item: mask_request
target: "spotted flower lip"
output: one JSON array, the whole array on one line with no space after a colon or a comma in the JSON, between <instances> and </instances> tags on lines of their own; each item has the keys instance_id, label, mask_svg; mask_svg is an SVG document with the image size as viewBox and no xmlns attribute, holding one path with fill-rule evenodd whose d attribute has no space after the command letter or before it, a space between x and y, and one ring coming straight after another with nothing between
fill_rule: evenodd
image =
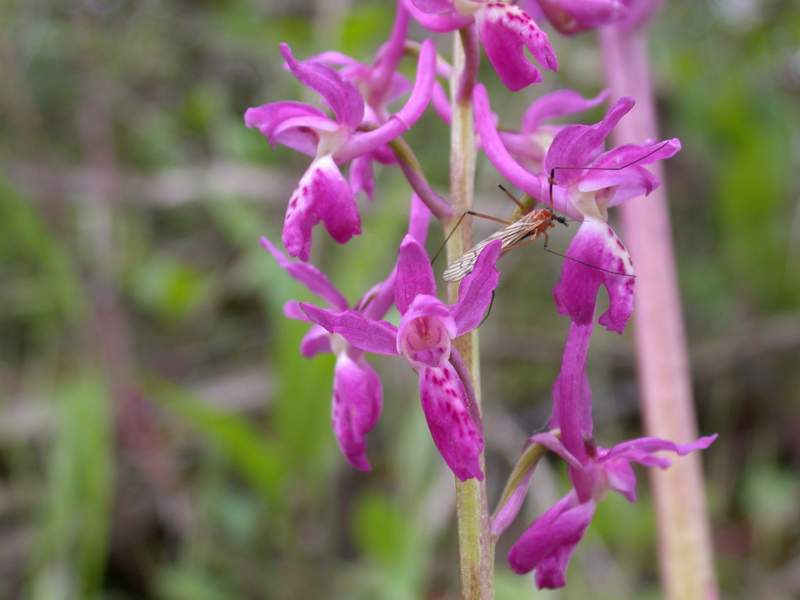
<instances>
[{"instance_id":1,"label":"spotted flower lip","mask_svg":"<svg viewBox=\"0 0 800 600\"><path fill-rule=\"evenodd\" d=\"M461 361L452 345L452 339L478 327L491 301L492 293L499 281L499 274L495 266L501 252L501 244L499 240L487 246L480 255L473 271L462 281L457 302L450 306L436 298L436 285L427 252L416 239L407 235L400 247L396 266L395 303L401 314L399 328L387 322L367 318L357 311L325 310L301 303L299 307L311 320L330 332L339 334L353 347L361 351L387 355L403 355L419 377L420 400L433 440L444 460L459 479L484 478L479 459L483 446L483 438L469 386L464 385L456 367Z\"/></svg>"},{"instance_id":2,"label":"spotted flower lip","mask_svg":"<svg viewBox=\"0 0 800 600\"><path fill-rule=\"evenodd\" d=\"M311 156L313 160L291 196L284 221L282 240L289 254L306 261L310 258L312 229L321 221L336 242L344 243L361 232L360 217L352 188L369 192L372 188L371 167L362 161L354 164L350 183L342 176L338 165L364 157L371 157L390 141L407 131L422 115L430 101L436 66L436 52L429 39L421 45L416 80L407 101L397 113L386 115L384 120L369 131L358 131L366 115L365 103L358 89L329 66L315 60L297 61L287 44L281 44L281 52L290 71L301 83L316 92L331 111L333 119L314 106L292 101L274 102L246 110L245 122L248 127L257 129L273 144L282 144Z\"/></svg>"},{"instance_id":3,"label":"spotted flower lip","mask_svg":"<svg viewBox=\"0 0 800 600\"><path fill-rule=\"evenodd\" d=\"M333 379L333 394L331 414L334 433L342 453L351 465L358 470L369 471L371 466L366 456L366 436L376 425L382 409L383 393L380 378L366 360L363 351L340 339L334 340L331 332L314 323L301 342L300 352L308 358L323 352L333 353L337 356ZM289 260L267 237L261 237L261 246L272 255L280 268L330 307L341 311L349 309L348 301L323 272L308 263ZM353 312L366 318L379 319L389 310L394 300L396 268L388 277L371 288L356 304ZM426 239L430 216L428 209L416 196L412 196L407 235L422 242ZM283 309L288 318L309 321L308 316L297 301L289 301Z\"/></svg>"},{"instance_id":4,"label":"spotted flower lip","mask_svg":"<svg viewBox=\"0 0 800 600\"><path fill-rule=\"evenodd\" d=\"M525 55L525 48L546 69L557 71L558 61L547 34L541 30L532 17L516 5L504 2L481 0L405 0L405 6L414 18L425 28L435 32L453 31L475 24L479 38L491 63L504 85L513 92L543 80L540 71Z\"/></svg>"}]
</instances>

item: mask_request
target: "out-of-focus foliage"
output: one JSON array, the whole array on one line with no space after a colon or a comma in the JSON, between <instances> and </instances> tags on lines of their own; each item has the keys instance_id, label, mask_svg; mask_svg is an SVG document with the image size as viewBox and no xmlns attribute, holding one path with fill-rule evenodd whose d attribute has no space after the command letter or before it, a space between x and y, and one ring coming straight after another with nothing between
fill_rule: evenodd
<instances>
[{"instance_id":1,"label":"out-of-focus foliage","mask_svg":"<svg viewBox=\"0 0 800 600\"><path fill-rule=\"evenodd\" d=\"M246 107L304 93L278 61L277 42L289 41L298 57L335 47L368 61L391 27L390 3L374 1L149 1L11 2L0 6L0 384L0 596L9 598L378 599L453 598L457 581L452 482L431 443L414 395L415 378L395 361L375 360L386 386L384 415L370 442L371 475L356 473L340 457L330 431L331 356L303 359L296 349L306 328L283 318L281 305L290 298L310 299L257 245L262 233L277 239L287 197L305 162L243 127ZM800 6L790 0L669 1L653 29L652 54L663 133L683 139L684 151L666 165L701 430L722 435L704 456L720 577L725 598L798 598L800 426L800 48ZM559 260L535 248L503 259L504 279L482 337L490 493L494 500L526 435L544 424L565 328L549 297ZM644 477L638 505L616 498L603 503L570 572L570 587L557 594L534 593L531 580L513 575L502 560L520 522L498 546L498 600L540 597L659 598L652 508ZM375 203L362 202L366 231L345 252L321 234L314 257L352 301L389 270L405 225L408 191L401 177L383 169ZM640 431L631 338L598 333L591 360L599 442L609 443ZM562 84L592 94L602 87L602 68L592 34L556 41L563 73L515 96L506 93L488 68L481 71L503 122L513 126L532 97ZM432 182L443 189L447 181L447 128L430 114L409 137ZM525 517L530 520L565 487L563 469L542 466ZM478 210L506 213L496 174L480 160ZM563 248L570 232L560 233L552 243Z\"/></svg>"}]
</instances>

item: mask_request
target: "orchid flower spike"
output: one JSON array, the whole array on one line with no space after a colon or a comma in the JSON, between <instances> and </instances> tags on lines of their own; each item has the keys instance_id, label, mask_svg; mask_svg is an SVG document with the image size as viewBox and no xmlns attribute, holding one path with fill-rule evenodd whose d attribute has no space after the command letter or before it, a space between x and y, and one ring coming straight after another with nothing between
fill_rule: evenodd
<instances>
[{"instance_id":1,"label":"orchid flower spike","mask_svg":"<svg viewBox=\"0 0 800 600\"><path fill-rule=\"evenodd\" d=\"M333 334L314 323L301 342L300 352L309 358L319 353L330 352L337 356L333 379L332 423L335 436L342 453L352 466L363 471L372 470L366 455L366 436L376 425L382 409L383 393L379 376L365 359L364 352L352 346L340 336ZM261 244L288 275L303 285L329 307L338 310L347 310L349 305L345 297L320 270L308 263L290 261L267 237L261 237ZM396 273L394 269L386 279L372 287L356 304L353 311L367 318L381 319L393 305ZM423 244L426 238L430 217L429 209L413 195L407 235ZM310 321L299 302L292 300L283 308L288 318Z\"/></svg>"},{"instance_id":2,"label":"orchid flower spike","mask_svg":"<svg viewBox=\"0 0 800 600\"><path fill-rule=\"evenodd\" d=\"M502 250L499 240L487 246L482 252L472 273L462 281L457 302L450 306L436 298L436 284L427 253L421 243L407 235L400 247L396 268L395 303L401 315L399 327L352 310L325 310L306 304L299 305L311 321L342 337L355 349L379 354L403 356L418 375L421 404L434 442L446 463L459 479L483 478L479 457L484 446L477 406L470 385L462 377L461 360L452 344L454 339L478 327L491 301L492 294L499 281L499 274L495 266Z\"/></svg>"},{"instance_id":3,"label":"orchid flower spike","mask_svg":"<svg viewBox=\"0 0 800 600\"><path fill-rule=\"evenodd\" d=\"M491 63L504 85L512 91L517 91L542 80L541 72L526 58L525 49L545 68L554 71L558 70L558 61L546 33L542 31L530 15L515 4L505 2L485 0L405 0L405 6L414 18L425 28L437 32L453 31L475 24L479 38Z\"/></svg>"},{"instance_id":4,"label":"orchid flower spike","mask_svg":"<svg viewBox=\"0 0 800 600\"><path fill-rule=\"evenodd\" d=\"M361 232L361 223L352 188L343 177L338 166L363 155L369 155L408 130L422 115L430 100L435 72L436 53L431 41L425 41L421 48L415 84L404 106L371 131L358 131L365 117L365 103L357 88L330 67L316 61L297 61L287 44L281 44L281 52L289 69L296 78L321 96L333 114L333 119L317 108L300 102L287 101L275 102L248 109L245 114L245 125L259 130L272 144L280 143L314 158L291 196L284 221L282 241L289 254L307 262L310 255L312 228L321 221L335 241L343 243Z\"/></svg>"}]
</instances>

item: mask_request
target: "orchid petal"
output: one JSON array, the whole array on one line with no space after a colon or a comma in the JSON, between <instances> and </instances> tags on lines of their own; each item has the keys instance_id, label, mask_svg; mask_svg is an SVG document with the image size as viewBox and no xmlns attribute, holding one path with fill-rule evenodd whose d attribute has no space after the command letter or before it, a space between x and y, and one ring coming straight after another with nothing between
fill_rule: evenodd
<instances>
[{"instance_id":1,"label":"orchid petal","mask_svg":"<svg viewBox=\"0 0 800 600\"><path fill-rule=\"evenodd\" d=\"M323 327L330 332L339 334L347 340L353 347L368 352L387 355L396 355L397 335L397 329L388 322L368 319L358 312L352 310L337 312L322 309L306 303L299 303L302 309L311 321Z\"/></svg>"},{"instance_id":2,"label":"orchid petal","mask_svg":"<svg viewBox=\"0 0 800 600\"><path fill-rule=\"evenodd\" d=\"M540 7L553 26L560 32L566 34L571 34L588 29L611 24L619 21L626 16L627 5L619 0L537 0Z\"/></svg>"},{"instance_id":3,"label":"orchid petal","mask_svg":"<svg viewBox=\"0 0 800 600\"><path fill-rule=\"evenodd\" d=\"M462 481L472 478L483 479L479 458L483 448L483 438L478 427L471 417L463 385L455 370L448 362L440 368L430 367L421 370L419 379L421 404L434 442L443 458L455 475Z\"/></svg>"},{"instance_id":4,"label":"orchid petal","mask_svg":"<svg viewBox=\"0 0 800 600\"><path fill-rule=\"evenodd\" d=\"M398 329L397 340L397 353L404 355L416 368L431 367L441 367L449 360L452 340L456 337L456 326L451 314L451 309L434 296L421 294L416 296L411 304L403 315Z\"/></svg>"},{"instance_id":5,"label":"orchid petal","mask_svg":"<svg viewBox=\"0 0 800 600\"><path fill-rule=\"evenodd\" d=\"M544 432L532 435L528 440L528 443L536 443L546 448L563 459L572 466L578 468L582 466L580 462L564 445L557 435L548 432Z\"/></svg>"},{"instance_id":6,"label":"orchid petal","mask_svg":"<svg viewBox=\"0 0 800 600\"><path fill-rule=\"evenodd\" d=\"M563 263L561 277L553 292L559 312L570 317L577 324L592 323L599 286L604 284L609 294L609 308L598 321L609 330L622 333L633 309L634 295L634 271L630 256L625 247L608 224L586 217L566 252L567 259Z\"/></svg>"},{"instance_id":7,"label":"orchid petal","mask_svg":"<svg viewBox=\"0 0 800 600\"><path fill-rule=\"evenodd\" d=\"M522 119L522 132L534 132L543 122L557 118L581 112L597 106L606 101L609 96L609 90L604 90L592 98L585 98L575 91L569 90L558 90L541 96L529 106Z\"/></svg>"},{"instance_id":8,"label":"orchid petal","mask_svg":"<svg viewBox=\"0 0 800 600\"><path fill-rule=\"evenodd\" d=\"M550 426L561 430L561 443L574 459L568 461L574 466L575 461L582 465L589 459L584 440L592 438L592 397L586 374L586 362L592 331L592 322L584 324L571 323L568 333L559 374L553 386L553 415Z\"/></svg>"},{"instance_id":9,"label":"orchid petal","mask_svg":"<svg viewBox=\"0 0 800 600\"><path fill-rule=\"evenodd\" d=\"M349 181L352 192L355 195L363 191L369 200L374 199L374 192L375 186L374 173L372 165L372 158L368 155L362 155L355 158L351 163L349 171Z\"/></svg>"},{"instance_id":10,"label":"orchid petal","mask_svg":"<svg viewBox=\"0 0 800 600\"><path fill-rule=\"evenodd\" d=\"M639 452L649 454L661 451L667 451L675 453L682 457L694 451L708 448L717 438L718 434L701 437L694 441L687 444L677 444L671 441L653 437L647 437L639 438L620 443L599 456L601 461L616 458L629 458L632 452Z\"/></svg>"},{"instance_id":11,"label":"orchid petal","mask_svg":"<svg viewBox=\"0 0 800 600\"><path fill-rule=\"evenodd\" d=\"M313 226L321 220L335 242L345 243L353 236L361 233L360 217L349 185L343 177L330 155L324 155L313 162L301 179L288 204L282 236L283 243L290 255L298 257L305 262L309 259L311 248L311 234Z\"/></svg>"},{"instance_id":12,"label":"orchid petal","mask_svg":"<svg viewBox=\"0 0 800 600\"><path fill-rule=\"evenodd\" d=\"M366 457L366 436L376 425L381 412L383 396L381 382L376 372L362 357L355 361L344 351L337 359L334 376L332 411L332 420L334 432L341 451L353 467L362 471L370 471L371 467Z\"/></svg>"},{"instance_id":13,"label":"orchid petal","mask_svg":"<svg viewBox=\"0 0 800 600\"><path fill-rule=\"evenodd\" d=\"M407 234L400 246L397 263L397 279L395 285L395 303L401 314L405 313L417 295L422 294L435 297L436 291L436 283L427 252L415 238Z\"/></svg>"},{"instance_id":14,"label":"orchid petal","mask_svg":"<svg viewBox=\"0 0 800 600\"><path fill-rule=\"evenodd\" d=\"M575 493L571 492L533 522L509 551L508 560L511 567L518 575L537 569L537 586L551 588L564 586L565 580L565 572L570 557L576 546L583 536L594 515L595 505L593 501L578 503Z\"/></svg>"},{"instance_id":15,"label":"orchid petal","mask_svg":"<svg viewBox=\"0 0 800 600\"><path fill-rule=\"evenodd\" d=\"M431 213L427 206L419 197L415 192L411 198L411 203L409 216L408 233L411 236L424 246L427 238L431 215Z\"/></svg>"},{"instance_id":16,"label":"orchid petal","mask_svg":"<svg viewBox=\"0 0 800 600\"><path fill-rule=\"evenodd\" d=\"M328 353L332 352L330 341L330 333L320 326L315 324L310 328L301 341L300 348L301 353L304 357L309 358L321 353ZM303 316L307 319L308 318L303 312Z\"/></svg>"},{"instance_id":17,"label":"orchid petal","mask_svg":"<svg viewBox=\"0 0 800 600\"><path fill-rule=\"evenodd\" d=\"M453 11L446 13L429 13L415 5L415 0L404 0L404 6L415 20L423 27L428 30L434 32L443 33L457 30L470 25L473 21L472 15L461 15Z\"/></svg>"},{"instance_id":18,"label":"orchid petal","mask_svg":"<svg viewBox=\"0 0 800 600\"><path fill-rule=\"evenodd\" d=\"M629 462L626 460L614 459L603 465L606 481L609 488L618 492L630 502L635 502L637 498L636 490L637 484L636 476Z\"/></svg>"},{"instance_id":19,"label":"orchid petal","mask_svg":"<svg viewBox=\"0 0 800 600\"><path fill-rule=\"evenodd\" d=\"M328 301L331 306L340 310L345 310L348 306L347 301L341 293L330 281L325 274L309 263L301 263L289 261L286 256L263 235L260 240L260 245L271 254L280 267L294 279L305 286L310 292Z\"/></svg>"},{"instance_id":20,"label":"orchid petal","mask_svg":"<svg viewBox=\"0 0 800 600\"><path fill-rule=\"evenodd\" d=\"M449 12L454 10L454 5L453 0L410 0L415 7L424 12L429 14L444 13Z\"/></svg>"},{"instance_id":21,"label":"orchid petal","mask_svg":"<svg viewBox=\"0 0 800 600\"><path fill-rule=\"evenodd\" d=\"M512 91L517 91L531 84L541 81L541 74L525 55L524 48L528 48L532 55L546 68L554 71L558 70L558 62L546 33L542 31L531 17L517 6L501 2L488 2L478 14L478 34L488 57L504 85Z\"/></svg>"},{"instance_id":22,"label":"orchid petal","mask_svg":"<svg viewBox=\"0 0 800 600\"><path fill-rule=\"evenodd\" d=\"M566 127L557 134L549 148L545 161L545 167L548 173L554 170L557 183L564 185L576 181L581 178L583 171L576 167L588 167L590 162L597 157L604 141L619 120L633 108L634 100L628 97L623 97L616 101L610 108L602 120L594 125L574 125Z\"/></svg>"},{"instance_id":23,"label":"orchid petal","mask_svg":"<svg viewBox=\"0 0 800 600\"><path fill-rule=\"evenodd\" d=\"M350 83L346 81L334 70L319 62L307 61L297 61L292 54L290 47L286 43L281 43L280 48L281 54L295 77L302 83L317 92L327 103L334 113L338 122L345 124L354 129L361 123L364 112L364 102L358 90Z\"/></svg>"},{"instance_id":24,"label":"orchid petal","mask_svg":"<svg viewBox=\"0 0 800 600\"><path fill-rule=\"evenodd\" d=\"M502 240L495 240L485 247L480 254L471 273L464 278L460 284L457 303L453 306L452 313L457 327L457 337L478 327L485 316L492 300L494 291L499 282L499 273L495 265L502 254Z\"/></svg>"},{"instance_id":25,"label":"orchid petal","mask_svg":"<svg viewBox=\"0 0 800 600\"><path fill-rule=\"evenodd\" d=\"M527 495L531 479L534 473L534 469L530 469L519 482L500 509L491 519L490 528L492 534L496 539L503 534L519 513L522 506Z\"/></svg>"},{"instance_id":26,"label":"orchid petal","mask_svg":"<svg viewBox=\"0 0 800 600\"><path fill-rule=\"evenodd\" d=\"M325 114L320 110L314 107L303 103L290 101L282 101L270 103L247 109L244 119L246 127L258 129L260 133L266 137L270 144L281 143L293 149L311 156L315 155L319 137L316 130L308 127L302 127L304 119L325 119ZM300 119L293 131L284 133L278 140L274 134L275 130L286 121Z\"/></svg>"},{"instance_id":27,"label":"orchid petal","mask_svg":"<svg viewBox=\"0 0 800 600\"><path fill-rule=\"evenodd\" d=\"M431 40L426 40L421 46L417 67L416 79L411 94L403 107L396 113L391 115L387 121L372 131L355 133L336 152L336 159L342 163L380 147L409 130L422 115L430 102L435 75L436 61L436 50Z\"/></svg>"}]
</instances>

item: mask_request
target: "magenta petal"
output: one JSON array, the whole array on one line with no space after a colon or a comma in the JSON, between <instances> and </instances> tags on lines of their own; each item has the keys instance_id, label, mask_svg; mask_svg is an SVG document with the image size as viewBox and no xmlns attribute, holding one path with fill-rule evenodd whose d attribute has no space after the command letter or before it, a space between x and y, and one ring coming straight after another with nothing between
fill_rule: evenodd
<instances>
[{"instance_id":1,"label":"magenta petal","mask_svg":"<svg viewBox=\"0 0 800 600\"><path fill-rule=\"evenodd\" d=\"M293 57L291 50L287 44L281 42L280 49L283 57L291 71L300 82L314 90L323 97L333 111L338 121L345 124L354 129L360 124L364 113L364 102L358 90L350 83L346 81L334 70L319 62L306 61L300 62Z\"/></svg>"},{"instance_id":2,"label":"magenta petal","mask_svg":"<svg viewBox=\"0 0 800 600\"><path fill-rule=\"evenodd\" d=\"M582 466L579 460L569 452L560 439L552 433L548 432L534 434L528 439L528 443L536 443L556 454L572 466L578 468Z\"/></svg>"},{"instance_id":3,"label":"magenta petal","mask_svg":"<svg viewBox=\"0 0 800 600\"><path fill-rule=\"evenodd\" d=\"M349 180L352 193L355 195L363 191L368 198L372 200L374 196L375 181L371 155L361 155L353 160L350 165L349 172Z\"/></svg>"},{"instance_id":4,"label":"magenta petal","mask_svg":"<svg viewBox=\"0 0 800 600\"><path fill-rule=\"evenodd\" d=\"M431 40L427 40L422 43L417 66L417 72L414 86L409 97L403 107L396 113L391 115L388 120L372 131L355 133L342 146L338 148L335 154L338 161L345 162L358 156L375 150L404 133L413 126L422 115L430 102L436 71L436 50Z\"/></svg>"},{"instance_id":5,"label":"magenta petal","mask_svg":"<svg viewBox=\"0 0 800 600\"><path fill-rule=\"evenodd\" d=\"M306 303L299 303L302 309L311 321L323 327L330 332L339 334L343 337L355 348L369 352L387 355L396 355L397 333L396 327L387 322L367 319L360 312L350 311L336 312L322 309Z\"/></svg>"},{"instance_id":6,"label":"magenta petal","mask_svg":"<svg viewBox=\"0 0 800 600\"><path fill-rule=\"evenodd\" d=\"M404 6L415 20L423 27L430 31L443 33L453 31L469 25L474 21L472 15L462 15L458 14L454 11L443 13L430 13L423 10L415 5L415 0L404 0Z\"/></svg>"},{"instance_id":7,"label":"magenta petal","mask_svg":"<svg viewBox=\"0 0 800 600\"><path fill-rule=\"evenodd\" d=\"M635 474L630 464L627 460L615 459L610 461L602 466L608 487L618 492L630 502L636 502L636 488L637 482Z\"/></svg>"},{"instance_id":8,"label":"magenta petal","mask_svg":"<svg viewBox=\"0 0 800 600\"><path fill-rule=\"evenodd\" d=\"M411 304L401 318L397 336L397 351L404 356L417 368L432 367L441 367L447 362L450 356L452 339L455 339L456 329L455 323L451 315L451 309L434 296L421 294L416 296Z\"/></svg>"},{"instance_id":9,"label":"magenta petal","mask_svg":"<svg viewBox=\"0 0 800 600\"><path fill-rule=\"evenodd\" d=\"M436 296L436 284L428 255L426 251L418 241L410 235L406 235L399 249L397 264L397 278L395 284L395 303L401 314L405 313L417 295Z\"/></svg>"},{"instance_id":10,"label":"magenta petal","mask_svg":"<svg viewBox=\"0 0 800 600\"><path fill-rule=\"evenodd\" d=\"M551 588L564 586L565 574L569 559L576 546L583 536L594 515L595 505L593 501L578 503L575 493L571 492L533 522L509 551L508 560L511 567L518 575L537 569L537 586Z\"/></svg>"},{"instance_id":11,"label":"magenta petal","mask_svg":"<svg viewBox=\"0 0 800 600\"><path fill-rule=\"evenodd\" d=\"M478 33L487 55L503 83L512 91L517 91L533 83L541 81L541 76L538 70L526 57L524 49L528 48L531 53L544 67L554 71L558 69L558 62L546 33L542 31L531 17L517 6L501 2L488 2L483 10L478 13Z\"/></svg>"},{"instance_id":12,"label":"magenta petal","mask_svg":"<svg viewBox=\"0 0 800 600\"><path fill-rule=\"evenodd\" d=\"M427 238L431 215L430 211L426 205L415 192L411 197L411 201L408 228L407 233L424 246Z\"/></svg>"},{"instance_id":13,"label":"magenta petal","mask_svg":"<svg viewBox=\"0 0 800 600\"><path fill-rule=\"evenodd\" d=\"M600 317L599 322L611 331L622 332L633 310L635 280L633 266L627 250L608 224L586 217L566 252L567 259L563 262L561 277L553 292L559 312L570 317L576 324L592 323L599 286L604 284L609 294L609 309Z\"/></svg>"},{"instance_id":14,"label":"magenta petal","mask_svg":"<svg viewBox=\"0 0 800 600\"><path fill-rule=\"evenodd\" d=\"M627 7L626 3L619 0L538 0L540 7L555 28L561 33L570 34L584 30L614 23L619 21L626 16ZM632 4L640 3L637 1Z\"/></svg>"},{"instance_id":15,"label":"magenta petal","mask_svg":"<svg viewBox=\"0 0 800 600\"><path fill-rule=\"evenodd\" d=\"M415 7L424 12L429 14L444 13L450 12L454 10L453 0L410 0Z\"/></svg>"},{"instance_id":16,"label":"magenta petal","mask_svg":"<svg viewBox=\"0 0 800 600\"><path fill-rule=\"evenodd\" d=\"M492 300L493 293L499 282L499 274L496 265L502 251L502 240L495 240L486 246L481 252L472 272L464 278L459 287L458 301L453 307L453 315L459 336L478 327L485 315Z\"/></svg>"},{"instance_id":17,"label":"magenta petal","mask_svg":"<svg viewBox=\"0 0 800 600\"><path fill-rule=\"evenodd\" d=\"M291 277L305 286L309 291L326 300L334 308L341 310L348 308L348 302L341 293L330 281L325 274L312 265L305 263L290 262L281 251L271 243L267 236L262 236L260 240L261 246L271 254L280 267L286 271Z\"/></svg>"},{"instance_id":18,"label":"magenta petal","mask_svg":"<svg viewBox=\"0 0 800 600\"><path fill-rule=\"evenodd\" d=\"M310 358L320 353L327 353L331 352L330 337L330 333L320 326L315 324L310 328L301 341L300 350L304 357ZM309 318L303 313L304 319Z\"/></svg>"},{"instance_id":19,"label":"magenta petal","mask_svg":"<svg viewBox=\"0 0 800 600\"><path fill-rule=\"evenodd\" d=\"M330 155L324 155L313 162L301 179L290 200L285 217L282 240L289 254L305 261L309 259L311 248L311 235L313 226L322 221L333 239L340 243L345 243L354 235L360 234L361 230L360 216L350 187L343 177Z\"/></svg>"},{"instance_id":20,"label":"magenta petal","mask_svg":"<svg viewBox=\"0 0 800 600\"><path fill-rule=\"evenodd\" d=\"M542 96L532 103L526 111L522 120L522 131L527 132L535 131L543 122L557 118L581 112L602 104L609 96L608 90L603 91L593 98L585 98L575 91L569 90L558 90Z\"/></svg>"},{"instance_id":21,"label":"magenta petal","mask_svg":"<svg viewBox=\"0 0 800 600\"><path fill-rule=\"evenodd\" d=\"M448 362L440 368L426 368L420 371L420 395L422 407L434 442L443 458L455 475L462 481L472 478L483 479L479 458L483 448L483 438L478 427L471 417L464 388L454 369Z\"/></svg>"},{"instance_id":22,"label":"magenta petal","mask_svg":"<svg viewBox=\"0 0 800 600\"><path fill-rule=\"evenodd\" d=\"M290 132L285 132L279 139L275 134L275 130L286 121L297 119L325 119L324 113L318 109L304 103L289 101L281 101L262 105L258 107L249 108L245 113L245 125L249 128L258 129L260 133L266 137L271 144L281 143L295 150L311 156L315 155L319 137L316 130L308 127L297 127Z\"/></svg>"},{"instance_id":23,"label":"magenta petal","mask_svg":"<svg viewBox=\"0 0 800 600\"><path fill-rule=\"evenodd\" d=\"M614 103L601 121L594 125L574 125L566 127L557 134L549 148L545 161L545 167L548 173L555 168L556 181L561 185L568 184L581 178L583 171L574 168L588 166L599 154L605 139L621 118L633 108L634 100L628 97L622 97ZM568 166L572 169L562 169Z\"/></svg>"},{"instance_id":24,"label":"magenta petal","mask_svg":"<svg viewBox=\"0 0 800 600\"><path fill-rule=\"evenodd\" d=\"M382 409L382 387L378 375L362 357L355 361L344 352L338 357L334 374L334 382L332 412L332 424L337 441L343 454L354 468L364 471L370 471L371 467L366 457L366 436L376 425Z\"/></svg>"},{"instance_id":25,"label":"magenta petal","mask_svg":"<svg viewBox=\"0 0 800 600\"><path fill-rule=\"evenodd\" d=\"M512 492L504 504L491 519L490 528L492 535L496 538L502 535L517 516L527 495L529 487L530 481L534 473L534 469L530 469L526 475L522 478L517 486Z\"/></svg>"},{"instance_id":26,"label":"magenta petal","mask_svg":"<svg viewBox=\"0 0 800 600\"><path fill-rule=\"evenodd\" d=\"M717 438L718 434L701 437L693 442L686 444L677 444L668 440L652 437L647 437L639 438L620 443L600 455L600 460L608 460L614 458L630 458L638 453L645 453L650 454L661 451L668 451L683 456L694 451L708 448Z\"/></svg>"}]
</instances>

